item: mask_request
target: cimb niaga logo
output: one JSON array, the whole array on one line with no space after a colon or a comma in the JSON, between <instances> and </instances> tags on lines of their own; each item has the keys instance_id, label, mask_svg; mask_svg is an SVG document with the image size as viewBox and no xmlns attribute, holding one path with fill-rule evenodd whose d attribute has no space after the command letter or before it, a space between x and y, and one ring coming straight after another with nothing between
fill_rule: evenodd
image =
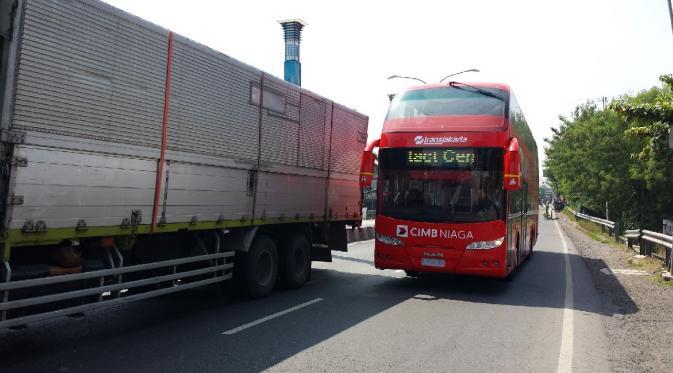
<instances>
[{"instance_id":1,"label":"cimb niaga logo","mask_svg":"<svg viewBox=\"0 0 673 373\"><path fill-rule=\"evenodd\" d=\"M418 135L420 136L416 136L414 140L417 145L440 145L450 143L466 143L469 139L465 136L450 136L434 137L422 136Z\"/></svg>"},{"instance_id":2,"label":"cimb niaga logo","mask_svg":"<svg viewBox=\"0 0 673 373\"><path fill-rule=\"evenodd\" d=\"M408 225L396 225L396 235L403 238L414 237L440 238L449 239L456 239L465 240L474 239L474 234L470 231L447 229L425 228L413 227L409 228Z\"/></svg>"}]
</instances>

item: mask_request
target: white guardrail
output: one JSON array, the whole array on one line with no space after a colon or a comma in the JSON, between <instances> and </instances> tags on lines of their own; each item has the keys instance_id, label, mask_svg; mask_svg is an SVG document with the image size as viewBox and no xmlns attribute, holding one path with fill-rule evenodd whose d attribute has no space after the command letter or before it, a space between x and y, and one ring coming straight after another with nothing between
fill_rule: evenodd
<instances>
[{"instance_id":1,"label":"white guardrail","mask_svg":"<svg viewBox=\"0 0 673 373\"><path fill-rule=\"evenodd\" d=\"M669 271L673 272L673 236L661 233L643 229L631 229L623 232L629 248L633 248L633 243L638 243L640 253L644 255L651 256L664 262ZM617 242L620 242L619 223L577 212L569 208L568 209L577 219L580 218L593 222L603 227L607 227L610 233L614 235ZM656 249L657 245L663 247L665 255L660 255Z\"/></svg>"}]
</instances>

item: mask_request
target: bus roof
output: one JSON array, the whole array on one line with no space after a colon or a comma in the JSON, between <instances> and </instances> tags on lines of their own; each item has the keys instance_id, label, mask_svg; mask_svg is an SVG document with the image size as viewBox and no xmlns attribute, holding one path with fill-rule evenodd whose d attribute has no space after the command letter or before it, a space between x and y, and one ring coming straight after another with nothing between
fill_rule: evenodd
<instances>
[{"instance_id":1,"label":"bus roof","mask_svg":"<svg viewBox=\"0 0 673 373\"><path fill-rule=\"evenodd\" d=\"M506 92L510 92L511 88L506 84L501 83L485 82L466 82L460 81L459 83L481 88L494 88L499 89ZM430 89L435 88L446 87L450 86L450 81L445 83L435 83L423 85L408 87L403 91L410 91L424 89Z\"/></svg>"}]
</instances>

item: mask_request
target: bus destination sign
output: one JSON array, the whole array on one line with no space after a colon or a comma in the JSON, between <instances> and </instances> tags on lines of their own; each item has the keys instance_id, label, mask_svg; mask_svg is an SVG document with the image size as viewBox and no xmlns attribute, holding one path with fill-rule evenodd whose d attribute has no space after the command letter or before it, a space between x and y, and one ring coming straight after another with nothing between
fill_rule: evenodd
<instances>
[{"instance_id":1,"label":"bus destination sign","mask_svg":"<svg viewBox=\"0 0 673 373\"><path fill-rule=\"evenodd\" d=\"M416 165L417 166L427 165L434 166L447 166L472 167L475 162L475 155L473 149L409 149L407 152L407 165L410 166Z\"/></svg>"}]
</instances>

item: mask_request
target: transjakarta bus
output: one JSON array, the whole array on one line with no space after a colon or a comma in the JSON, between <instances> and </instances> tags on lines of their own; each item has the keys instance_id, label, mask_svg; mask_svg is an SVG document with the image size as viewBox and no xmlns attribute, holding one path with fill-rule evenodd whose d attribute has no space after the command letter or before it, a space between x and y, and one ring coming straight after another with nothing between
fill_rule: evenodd
<instances>
[{"instance_id":1,"label":"transjakarta bus","mask_svg":"<svg viewBox=\"0 0 673 373\"><path fill-rule=\"evenodd\" d=\"M508 277L521 262L530 255L537 238L538 164L536 143L512 91L504 84L451 82L447 84L427 85L410 88L396 96L390 106L380 139L370 142L363 153L361 173L361 187L371 187L374 164L373 148L379 147L376 223L375 266L380 269L402 269L412 276L422 272L437 272L498 277Z\"/></svg>"}]
</instances>

